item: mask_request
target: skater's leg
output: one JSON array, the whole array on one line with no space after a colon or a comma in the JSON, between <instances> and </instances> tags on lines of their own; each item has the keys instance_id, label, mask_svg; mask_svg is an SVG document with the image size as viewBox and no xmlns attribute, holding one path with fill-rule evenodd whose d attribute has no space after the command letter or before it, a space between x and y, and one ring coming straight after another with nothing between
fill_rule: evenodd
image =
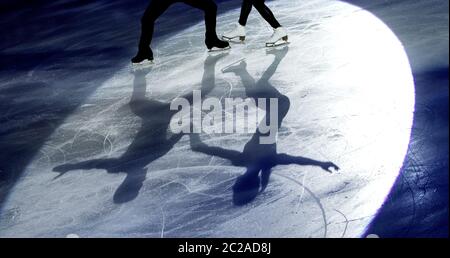
<instances>
[{"instance_id":1,"label":"skater's leg","mask_svg":"<svg viewBox=\"0 0 450 258\"><path fill-rule=\"evenodd\" d=\"M141 20L141 35L139 43L139 52L144 51L142 52L148 51L152 40L154 30L154 26L155 22L168 8L174 2L171 0L152 0L145 12Z\"/></svg>"},{"instance_id":2,"label":"skater's leg","mask_svg":"<svg viewBox=\"0 0 450 258\"><path fill-rule=\"evenodd\" d=\"M251 1L262 17L275 29L281 27L281 26L275 17L273 13L267 6L265 3L265 0L245 0L247 1Z\"/></svg>"},{"instance_id":3,"label":"skater's leg","mask_svg":"<svg viewBox=\"0 0 450 258\"><path fill-rule=\"evenodd\" d=\"M204 13L205 23L206 29L206 33L208 36L212 36L217 37L216 30L217 5L216 5L214 1L210 0L182 0L184 3L198 9L202 10Z\"/></svg>"},{"instance_id":4,"label":"skater's leg","mask_svg":"<svg viewBox=\"0 0 450 258\"><path fill-rule=\"evenodd\" d=\"M253 4L251 0L243 0L242 6L241 7L241 11L239 20L239 24L243 26L246 26L247 21L252 8L252 4Z\"/></svg>"},{"instance_id":5,"label":"skater's leg","mask_svg":"<svg viewBox=\"0 0 450 258\"><path fill-rule=\"evenodd\" d=\"M179 0L179 1L198 9L202 10L204 13L206 32L206 38L205 42L209 50L215 47L221 49L225 49L229 48L228 42L225 42L218 39L216 31L217 6L213 0Z\"/></svg>"},{"instance_id":6,"label":"skater's leg","mask_svg":"<svg viewBox=\"0 0 450 258\"><path fill-rule=\"evenodd\" d=\"M221 53L216 55L207 55L205 62L204 60L203 74L201 84L201 99L202 99L213 90L216 85L215 77L216 65L219 60L227 55L226 51L225 53ZM182 98L187 99L191 105L193 105L194 97L192 92L190 93L182 96Z\"/></svg>"}]
</instances>

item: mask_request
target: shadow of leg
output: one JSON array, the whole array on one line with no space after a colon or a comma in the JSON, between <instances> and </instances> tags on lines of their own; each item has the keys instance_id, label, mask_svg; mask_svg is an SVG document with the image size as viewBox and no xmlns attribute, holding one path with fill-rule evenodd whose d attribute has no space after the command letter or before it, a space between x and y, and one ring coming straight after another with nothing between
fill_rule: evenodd
<instances>
[{"instance_id":1,"label":"shadow of leg","mask_svg":"<svg viewBox=\"0 0 450 258\"><path fill-rule=\"evenodd\" d=\"M116 191L113 197L114 203L120 204L128 202L134 200L138 196L140 189L141 189L146 178L146 174L147 170L144 168L142 169L135 170L128 172L128 173L125 179Z\"/></svg>"}]
</instances>

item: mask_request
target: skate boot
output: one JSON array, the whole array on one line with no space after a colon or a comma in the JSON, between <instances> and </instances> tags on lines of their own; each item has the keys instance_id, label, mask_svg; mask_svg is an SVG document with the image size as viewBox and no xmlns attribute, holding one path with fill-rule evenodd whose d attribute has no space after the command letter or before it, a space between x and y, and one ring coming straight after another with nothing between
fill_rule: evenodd
<instances>
[{"instance_id":1,"label":"skate boot","mask_svg":"<svg viewBox=\"0 0 450 258\"><path fill-rule=\"evenodd\" d=\"M211 52L222 51L227 50L231 48L228 42L224 41L218 39L217 36L206 36L206 38L205 43L210 53Z\"/></svg>"},{"instance_id":2,"label":"skate boot","mask_svg":"<svg viewBox=\"0 0 450 258\"><path fill-rule=\"evenodd\" d=\"M279 27L275 29L274 28L274 32L271 37L266 43L266 47L274 47L286 44L288 44L288 36L286 31L283 27Z\"/></svg>"},{"instance_id":3,"label":"skate boot","mask_svg":"<svg viewBox=\"0 0 450 258\"><path fill-rule=\"evenodd\" d=\"M153 64L153 53L151 49L149 48L145 50L139 50L136 56L131 59L131 60L133 67L144 67Z\"/></svg>"},{"instance_id":4,"label":"skate boot","mask_svg":"<svg viewBox=\"0 0 450 258\"><path fill-rule=\"evenodd\" d=\"M231 42L237 42L238 39L242 44L245 40L246 36L246 32L245 27L238 23L237 23L234 29L225 33L222 35L222 39Z\"/></svg>"}]
</instances>

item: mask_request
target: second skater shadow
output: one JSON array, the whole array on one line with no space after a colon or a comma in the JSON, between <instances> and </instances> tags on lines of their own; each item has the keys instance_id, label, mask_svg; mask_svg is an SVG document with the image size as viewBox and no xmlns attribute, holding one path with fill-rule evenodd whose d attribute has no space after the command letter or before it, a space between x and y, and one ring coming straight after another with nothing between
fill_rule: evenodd
<instances>
[{"instance_id":1,"label":"second skater shadow","mask_svg":"<svg viewBox=\"0 0 450 258\"><path fill-rule=\"evenodd\" d=\"M288 165L293 164L307 166L317 166L328 172L332 172L330 169L339 170L338 166L331 162L325 162L299 156L293 156L282 153L277 153L277 144L275 140L273 144L261 144L261 137L267 137L268 135L260 132L258 128L250 140L246 144L242 152L227 149L220 147L209 146L202 142L198 134L190 134L191 148L195 151L229 160L234 166L246 167L246 172L237 178L233 187L233 201L235 205L244 205L254 200L259 193L265 190L269 183L272 168L278 165ZM254 99L256 103L259 98L269 99L274 98L278 100L278 108L276 109L278 113L278 123L277 128L279 129L290 108L290 102L289 98L278 91L269 81L277 69L280 63L286 55L288 51L288 46L281 49L274 49L267 52L275 57L273 62L257 82L247 71L247 63L243 61L236 65L228 68L223 72L233 73L240 78L244 87L247 96ZM266 114L262 121L269 123L271 112L270 104L265 106ZM260 109L265 107L258 106Z\"/></svg>"},{"instance_id":2,"label":"second skater shadow","mask_svg":"<svg viewBox=\"0 0 450 258\"><path fill-rule=\"evenodd\" d=\"M137 197L146 177L148 165L167 154L181 138L184 134L171 134L169 128L171 119L178 111L170 109L170 103L160 101L146 97L146 93L147 85L146 76L151 70L151 68L134 71L133 91L129 106L131 110L134 114L142 119L141 126L137 134L129 146L124 154L117 158L105 158L89 160L77 163L65 164L54 168L53 170L60 173L59 177L70 171L77 170L84 170L101 169L105 170L109 173L123 173L127 176L115 192L113 199L115 203L123 203L131 201ZM223 53L215 56L209 55L204 62L204 71L201 86L201 91L202 97L210 92L215 87L215 69L217 61L228 54ZM179 97L187 99L192 104L194 100L192 93Z\"/></svg>"}]
</instances>

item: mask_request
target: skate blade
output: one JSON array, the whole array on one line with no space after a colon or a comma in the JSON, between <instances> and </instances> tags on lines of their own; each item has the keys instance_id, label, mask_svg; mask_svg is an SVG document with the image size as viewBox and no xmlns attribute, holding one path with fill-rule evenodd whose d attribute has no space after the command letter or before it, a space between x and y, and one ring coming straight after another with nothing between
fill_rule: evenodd
<instances>
[{"instance_id":1,"label":"skate blade","mask_svg":"<svg viewBox=\"0 0 450 258\"><path fill-rule=\"evenodd\" d=\"M245 44L245 36L240 36L231 38L224 36L222 36L222 39L228 42L236 44Z\"/></svg>"},{"instance_id":2,"label":"skate blade","mask_svg":"<svg viewBox=\"0 0 450 258\"><path fill-rule=\"evenodd\" d=\"M150 67L154 65L154 62L150 60L146 60L140 63L132 63L132 69L135 71L145 69Z\"/></svg>"},{"instance_id":3,"label":"skate blade","mask_svg":"<svg viewBox=\"0 0 450 258\"><path fill-rule=\"evenodd\" d=\"M290 44L290 42L282 40L274 43L266 43L266 47L268 48L272 48L276 47L283 46Z\"/></svg>"},{"instance_id":4,"label":"skate blade","mask_svg":"<svg viewBox=\"0 0 450 258\"><path fill-rule=\"evenodd\" d=\"M230 47L232 46L229 46L225 48L220 48L214 47L210 49L208 49L209 54L210 53L221 52L226 51L232 48Z\"/></svg>"}]
</instances>

